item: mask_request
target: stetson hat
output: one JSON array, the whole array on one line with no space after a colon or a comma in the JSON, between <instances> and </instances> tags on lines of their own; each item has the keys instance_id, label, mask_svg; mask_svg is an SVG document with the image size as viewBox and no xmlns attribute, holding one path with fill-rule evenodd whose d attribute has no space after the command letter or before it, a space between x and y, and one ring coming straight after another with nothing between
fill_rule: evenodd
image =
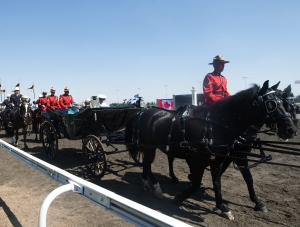
<instances>
[{"instance_id":1,"label":"stetson hat","mask_svg":"<svg viewBox=\"0 0 300 227\"><path fill-rule=\"evenodd\" d=\"M47 91L44 91L41 93L46 94L47 94Z\"/></svg>"},{"instance_id":2,"label":"stetson hat","mask_svg":"<svg viewBox=\"0 0 300 227\"><path fill-rule=\"evenodd\" d=\"M20 91L20 88L19 87L15 87L15 90L13 91Z\"/></svg>"},{"instance_id":3,"label":"stetson hat","mask_svg":"<svg viewBox=\"0 0 300 227\"><path fill-rule=\"evenodd\" d=\"M57 90L53 87L51 87L50 92L55 91Z\"/></svg>"},{"instance_id":4,"label":"stetson hat","mask_svg":"<svg viewBox=\"0 0 300 227\"><path fill-rule=\"evenodd\" d=\"M64 89L64 91L69 91L70 89L66 86Z\"/></svg>"},{"instance_id":5,"label":"stetson hat","mask_svg":"<svg viewBox=\"0 0 300 227\"><path fill-rule=\"evenodd\" d=\"M225 61L224 57L220 55L218 55L213 58L213 62L211 63L209 63L209 65L213 65L215 63L225 63L223 64L228 63L229 63L229 61Z\"/></svg>"}]
</instances>

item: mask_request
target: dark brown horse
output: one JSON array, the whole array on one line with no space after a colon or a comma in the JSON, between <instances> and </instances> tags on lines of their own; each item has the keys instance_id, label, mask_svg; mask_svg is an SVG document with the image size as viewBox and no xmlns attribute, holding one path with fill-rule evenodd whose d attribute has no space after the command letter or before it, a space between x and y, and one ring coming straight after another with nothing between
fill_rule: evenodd
<instances>
[{"instance_id":1,"label":"dark brown horse","mask_svg":"<svg viewBox=\"0 0 300 227\"><path fill-rule=\"evenodd\" d=\"M18 145L19 133L19 129L23 128L24 142L24 148L28 148L26 141L28 126L32 124L32 111L30 106L29 103L24 100L23 100L19 107L15 108L15 112L14 110L11 117L12 123L12 127L7 127L9 120L10 119L5 116L3 120L3 121L7 134L7 135L12 136L11 141L12 144L16 146ZM14 135L15 133L15 137L14 139Z\"/></svg>"}]
</instances>

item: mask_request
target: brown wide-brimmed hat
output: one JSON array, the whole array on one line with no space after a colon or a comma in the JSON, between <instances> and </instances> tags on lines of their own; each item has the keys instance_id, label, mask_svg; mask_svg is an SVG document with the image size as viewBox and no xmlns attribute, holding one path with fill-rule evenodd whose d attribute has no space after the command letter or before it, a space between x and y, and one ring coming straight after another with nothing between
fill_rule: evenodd
<instances>
[{"instance_id":1,"label":"brown wide-brimmed hat","mask_svg":"<svg viewBox=\"0 0 300 227\"><path fill-rule=\"evenodd\" d=\"M218 55L213 58L213 62L211 63L209 63L209 65L213 65L215 63L225 63L223 64L228 63L229 63L229 61L225 61L224 57L220 55Z\"/></svg>"}]
</instances>

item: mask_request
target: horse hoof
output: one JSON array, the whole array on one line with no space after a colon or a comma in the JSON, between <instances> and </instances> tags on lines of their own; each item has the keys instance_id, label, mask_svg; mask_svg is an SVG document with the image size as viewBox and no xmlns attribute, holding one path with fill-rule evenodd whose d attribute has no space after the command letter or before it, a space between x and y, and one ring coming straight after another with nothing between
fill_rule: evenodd
<instances>
[{"instance_id":1,"label":"horse hoof","mask_svg":"<svg viewBox=\"0 0 300 227\"><path fill-rule=\"evenodd\" d=\"M260 211L265 213L269 211L268 210L266 206L263 202L258 202L254 208L255 211Z\"/></svg>"},{"instance_id":2,"label":"horse hoof","mask_svg":"<svg viewBox=\"0 0 300 227\"><path fill-rule=\"evenodd\" d=\"M162 193L155 191L154 193L156 197L162 199L163 197Z\"/></svg>"},{"instance_id":3,"label":"horse hoof","mask_svg":"<svg viewBox=\"0 0 300 227\"><path fill-rule=\"evenodd\" d=\"M181 206L182 205L182 201L179 197L179 195L176 195L174 198L174 200L176 205Z\"/></svg>"},{"instance_id":4,"label":"horse hoof","mask_svg":"<svg viewBox=\"0 0 300 227\"><path fill-rule=\"evenodd\" d=\"M227 212L222 212L222 216L230 220L231 221L235 220L234 219L234 217L231 211Z\"/></svg>"}]
</instances>

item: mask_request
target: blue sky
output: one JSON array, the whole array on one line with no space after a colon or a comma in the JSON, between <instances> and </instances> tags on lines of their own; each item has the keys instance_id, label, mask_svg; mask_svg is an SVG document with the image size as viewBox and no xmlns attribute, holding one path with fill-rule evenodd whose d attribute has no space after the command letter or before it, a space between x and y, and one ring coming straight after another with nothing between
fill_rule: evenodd
<instances>
[{"instance_id":1,"label":"blue sky","mask_svg":"<svg viewBox=\"0 0 300 227\"><path fill-rule=\"evenodd\" d=\"M253 83L262 85L265 80L270 80L270 86L281 80L280 88L283 89L290 84L295 95L300 95L300 84L294 84L295 80L300 80L299 68L300 54L300 0L227 1L163 0L157 1L129 0L85 1L67 0L35 1L1 0L0 5L0 78L3 89L9 90L20 81L22 94L33 98L33 94L27 90L34 82L36 98L42 89L49 91L53 85L57 90L56 95L62 94L64 86L69 86L75 101L81 101L100 92L106 95L108 103L116 102L131 98L138 93L148 102L161 98L172 98L172 94L189 94L194 85L202 93L202 82L205 75L213 69L209 64L217 53L222 55L231 62L226 65L223 75L227 78L229 93L234 94Z\"/></svg>"}]
</instances>

